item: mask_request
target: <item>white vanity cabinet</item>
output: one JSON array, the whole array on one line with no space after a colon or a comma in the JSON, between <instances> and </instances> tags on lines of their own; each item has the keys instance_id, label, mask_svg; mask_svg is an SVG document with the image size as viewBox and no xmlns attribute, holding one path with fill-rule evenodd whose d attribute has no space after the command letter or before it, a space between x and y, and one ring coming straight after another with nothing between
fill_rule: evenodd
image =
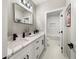
<instances>
[{"instance_id":1,"label":"white vanity cabinet","mask_svg":"<svg viewBox=\"0 0 79 59\"><path fill-rule=\"evenodd\" d=\"M43 51L44 47L44 35L40 37L34 42L35 46L34 48L35 50L35 59L39 59L40 56Z\"/></svg>"},{"instance_id":2,"label":"white vanity cabinet","mask_svg":"<svg viewBox=\"0 0 79 59\"><path fill-rule=\"evenodd\" d=\"M21 49L15 53L10 57L8 58L11 59L39 59L40 56L43 51L44 47L44 35L41 35L41 36L37 38L33 41Z\"/></svg>"}]
</instances>

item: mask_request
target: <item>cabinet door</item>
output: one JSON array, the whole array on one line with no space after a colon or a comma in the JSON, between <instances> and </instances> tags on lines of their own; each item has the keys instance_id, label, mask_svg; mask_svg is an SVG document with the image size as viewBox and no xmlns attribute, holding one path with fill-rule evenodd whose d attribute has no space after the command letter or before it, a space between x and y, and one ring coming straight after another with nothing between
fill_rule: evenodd
<instances>
[{"instance_id":1,"label":"cabinet door","mask_svg":"<svg viewBox=\"0 0 79 59\"><path fill-rule=\"evenodd\" d=\"M40 55L39 54L39 47L35 47L35 59L38 59Z\"/></svg>"},{"instance_id":2,"label":"cabinet door","mask_svg":"<svg viewBox=\"0 0 79 59\"><path fill-rule=\"evenodd\" d=\"M38 38L34 43L35 45L34 44L35 48L34 46L35 52L35 59L39 59L40 55L42 52L44 48L44 36L42 36Z\"/></svg>"},{"instance_id":3,"label":"cabinet door","mask_svg":"<svg viewBox=\"0 0 79 59\"><path fill-rule=\"evenodd\" d=\"M27 54L27 47L24 48L13 55L8 59L24 59L26 54Z\"/></svg>"},{"instance_id":4,"label":"cabinet door","mask_svg":"<svg viewBox=\"0 0 79 59\"><path fill-rule=\"evenodd\" d=\"M19 55L15 55L9 58L10 59L23 59L23 57L22 56L18 54Z\"/></svg>"},{"instance_id":5,"label":"cabinet door","mask_svg":"<svg viewBox=\"0 0 79 59\"><path fill-rule=\"evenodd\" d=\"M39 50L39 54L40 54L43 52L44 46L44 36L42 36L38 39L40 40L39 44L40 42L39 48L40 46Z\"/></svg>"},{"instance_id":6,"label":"cabinet door","mask_svg":"<svg viewBox=\"0 0 79 59\"><path fill-rule=\"evenodd\" d=\"M34 59L34 43L32 43L27 47L29 59Z\"/></svg>"},{"instance_id":7,"label":"cabinet door","mask_svg":"<svg viewBox=\"0 0 79 59\"><path fill-rule=\"evenodd\" d=\"M39 38L35 40L37 41L34 42L34 58L37 59L39 58L39 47L40 49L39 45L40 47L40 42Z\"/></svg>"}]
</instances>

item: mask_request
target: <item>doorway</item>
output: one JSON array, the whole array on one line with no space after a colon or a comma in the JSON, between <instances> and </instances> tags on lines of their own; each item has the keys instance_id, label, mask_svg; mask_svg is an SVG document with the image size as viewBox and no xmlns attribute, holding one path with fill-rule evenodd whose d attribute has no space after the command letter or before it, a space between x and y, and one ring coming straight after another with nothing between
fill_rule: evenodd
<instances>
[{"instance_id":1,"label":"doorway","mask_svg":"<svg viewBox=\"0 0 79 59\"><path fill-rule=\"evenodd\" d=\"M69 59L67 57L63 55L63 9L59 9L49 12L46 13L46 36L47 42L46 40L47 44L46 47L47 45L46 49L47 48L43 53L40 59Z\"/></svg>"},{"instance_id":2,"label":"doorway","mask_svg":"<svg viewBox=\"0 0 79 59\"><path fill-rule=\"evenodd\" d=\"M46 33L47 41L49 41L49 39L54 40L56 40L57 44L60 46L62 54L63 52L63 18L64 20L63 15L63 9L61 9L63 8L59 9L49 12L47 12L46 25ZM47 44L49 45L48 42Z\"/></svg>"}]
</instances>

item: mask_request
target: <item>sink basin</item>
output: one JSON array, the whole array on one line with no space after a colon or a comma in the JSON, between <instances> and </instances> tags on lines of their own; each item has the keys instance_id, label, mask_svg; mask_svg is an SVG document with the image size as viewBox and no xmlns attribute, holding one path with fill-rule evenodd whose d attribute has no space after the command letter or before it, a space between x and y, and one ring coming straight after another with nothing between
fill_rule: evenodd
<instances>
[{"instance_id":1,"label":"sink basin","mask_svg":"<svg viewBox=\"0 0 79 59\"><path fill-rule=\"evenodd\" d=\"M25 38L18 38L14 41L12 41L8 43L8 48L11 49L12 49L13 53L14 53L20 49L26 46L29 42L29 40ZM11 51L9 49L9 51L11 55Z\"/></svg>"},{"instance_id":2,"label":"sink basin","mask_svg":"<svg viewBox=\"0 0 79 59\"><path fill-rule=\"evenodd\" d=\"M36 35L32 33L30 33L32 34L28 36L31 37L35 36Z\"/></svg>"},{"instance_id":3,"label":"sink basin","mask_svg":"<svg viewBox=\"0 0 79 59\"><path fill-rule=\"evenodd\" d=\"M17 37L15 41L24 41L22 40L26 41L24 40L29 41L29 39L27 38L18 37L18 39Z\"/></svg>"}]
</instances>

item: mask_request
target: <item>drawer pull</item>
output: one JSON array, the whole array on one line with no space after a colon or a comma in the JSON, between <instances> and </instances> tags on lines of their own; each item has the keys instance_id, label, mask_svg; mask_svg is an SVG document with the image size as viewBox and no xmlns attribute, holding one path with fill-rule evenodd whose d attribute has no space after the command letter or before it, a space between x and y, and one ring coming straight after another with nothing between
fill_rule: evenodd
<instances>
[{"instance_id":1,"label":"drawer pull","mask_svg":"<svg viewBox=\"0 0 79 59\"><path fill-rule=\"evenodd\" d=\"M37 59L39 58L39 55L37 55L36 58Z\"/></svg>"},{"instance_id":2,"label":"drawer pull","mask_svg":"<svg viewBox=\"0 0 79 59\"><path fill-rule=\"evenodd\" d=\"M39 43L39 41L36 41L36 43Z\"/></svg>"},{"instance_id":3,"label":"drawer pull","mask_svg":"<svg viewBox=\"0 0 79 59\"><path fill-rule=\"evenodd\" d=\"M26 59L25 57L24 59Z\"/></svg>"},{"instance_id":4,"label":"drawer pull","mask_svg":"<svg viewBox=\"0 0 79 59\"><path fill-rule=\"evenodd\" d=\"M42 45L44 45L44 40L42 40Z\"/></svg>"},{"instance_id":5,"label":"drawer pull","mask_svg":"<svg viewBox=\"0 0 79 59\"><path fill-rule=\"evenodd\" d=\"M29 55L27 55L27 59L29 59Z\"/></svg>"},{"instance_id":6,"label":"drawer pull","mask_svg":"<svg viewBox=\"0 0 79 59\"><path fill-rule=\"evenodd\" d=\"M38 50L40 48L38 47L35 49Z\"/></svg>"}]
</instances>

